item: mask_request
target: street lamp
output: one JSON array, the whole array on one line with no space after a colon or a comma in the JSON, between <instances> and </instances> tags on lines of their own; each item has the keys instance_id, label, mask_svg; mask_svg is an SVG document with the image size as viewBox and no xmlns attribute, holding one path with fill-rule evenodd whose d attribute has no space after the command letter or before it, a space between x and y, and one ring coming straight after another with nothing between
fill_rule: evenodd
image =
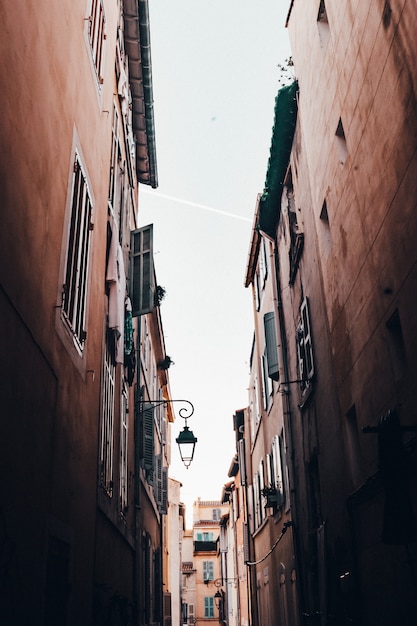
<instances>
[{"instance_id":1,"label":"street lamp","mask_svg":"<svg viewBox=\"0 0 417 626\"><path fill-rule=\"evenodd\" d=\"M179 416L186 421L183 429L175 440L178 445L181 459L187 470L193 459L197 439L187 425L187 420L194 414L194 406L189 400L173 400L164 399L162 400L146 400L146 403L152 404L154 406L158 406L165 405L169 403L179 402L190 406L179 408Z\"/></svg>"},{"instance_id":2,"label":"street lamp","mask_svg":"<svg viewBox=\"0 0 417 626\"><path fill-rule=\"evenodd\" d=\"M218 589L214 595L215 600L216 608L220 609L221 604L222 600L222 594Z\"/></svg>"}]
</instances>

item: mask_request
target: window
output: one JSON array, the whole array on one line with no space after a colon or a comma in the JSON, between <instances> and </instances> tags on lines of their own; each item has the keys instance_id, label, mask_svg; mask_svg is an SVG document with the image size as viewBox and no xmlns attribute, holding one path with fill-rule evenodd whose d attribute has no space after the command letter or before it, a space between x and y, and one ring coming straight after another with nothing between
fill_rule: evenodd
<instances>
[{"instance_id":1,"label":"window","mask_svg":"<svg viewBox=\"0 0 417 626\"><path fill-rule=\"evenodd\" d=\"M153 484L154 468L155 461L154 452L154 407L150 404L144 404L142 412L142 465L147 475L148 484Z\"/></svg>"},{"instance_id":2,"label":"window","mask_svg":"<svg viewBox=\"0 0 417 626\"><path fill-rule=\"evenodd\" d=\"M298 219L292 182L290 181L286 189L288 221L290 237L289 259L290 271L289 284L292 285L294 284L300 260L304 245L304 234Z\"/></svg>"},{"instance_id":3,"label":"window","mask_svg":"<svg viewBox=\"0 0 417 626\"><path fill-rule=\"evenodd\" d=\"M153 252L153 225L151 224L133 231L132 232L130 281L131 279L130 291L132 302L132 316L139 316L153 311L154 307L155 282L154 277Z\"/></svg>"},{"instance_id":4,"label":"window","mask_svg":"<svg viewBox=\"0 0 417 626\"><path fill-rule=\"evenodd\" d=\"M206 596L205 598L204 596L204 618L214 618L214 597L210 596Z\"/></svg>"},{"instance_id":5,"label":"window","mask_svg":"<svg viewBox=\"0 0 417 626\"><path fill-rule=\"evenodd\" d=\"M105 18L102 0L92 0L90 15L88 19L88 38L90 45L93 63L95 68L97 79L100 85L103 83L104 42L106 38L105 29Z\"/></svg>"},{"instance_id":6,"label":"window","mask_svg":"<svg viewBox=\"0 0 417 626\"><path fill-rule=\"evenodd\" d=\"M115 367L111 353L108 338L106 341L103 364L101 397L102 405L101 413L100 454L99 459L100 483L110 497L112 495L113 485L113 437L114 415L115 375Z\"/></svg>"},{"instance_id":7,"label":"window","mask_svg":"<svg viewBox=\"0 0 417 626\"><path fill-rule=\"evenodd\" d=\"M319 11L318 10L317 22L319 33L320 40L322 48L326 48L330 35L330 31L326 8L324 0L320 0Z\"/></svg>"},{"instance_id":8,"label":"window","mask_svg":"<svg viewBox=\"0 0 417 626\"><path fill-rule=\"evenodd\" d=\"M279 380L279 369L278 354L274 311L264 314L264 326L266 349L267 375L270 378L275 381Z\"/></svg>"},{"instance_id":9,"label":"window","mask_svg":"<svg viewBox=\"0 0 417 626\"><path fill-rule=\"evenodd\" d=\"M206 581L210 581L214 580L214 562L212 561L203 561L203 580Z\"/></svg>"},{"instance_id":10,"label":"window","mask_svg":"<svg viewBox=\"0 0 417 626\"><path fill-rule=\"evenodd\" d=\"M122 515L127 512L128 502L127 496L128 478L127 453L128 427L128 396L126 383L124 381L123 386L121 405L120 434L120 502Z\"/></svg>"},{"instance_id":11,"label":"window","mask_svg":"<svg viewBox=\"0 0 417 626\"><path fill-rule=\"evenodd\" d=\"M346 141L345 134L341 118L340 117L338 124L335 135L336 135L337 146L339 154L339 161L341 165L344 165L347 157L347 145Z\"/></svg>"},{"instance_id":12,"label":"window","mask_svg":"<svg viewBox=\"0 0 417 626\"><path fill-rule=\"evenodd\" d=\"M68 326L73 336L77 349L82 353L87 334L85 329L90 246L91 242L91 233L93 229L92 212L92 204L87 183L78 155L76 154L73 173L71 197L71 211L65 274L65 281L63 287L62 317Z\"/></svg>"},{"instance_id":13,"label":"window","mask_svg":"<svg viewBox=\"0 0 417 626\"><path fill-rule=\"evenodd\" d=\"M296 331L299 372L302 390L304 389L309 385L314 373L314 367L312 343L308 299L305 297L300 308L300 321Z\"/></svg>"},{"instance_id":14,"label":"window","mask_svg":"<svg viewBox=\"0 0 417 626\"><path fill-rule=\"evenodd\" d=\"M115 218L117 220L119 231L121 231L120 214L122 184L121 175L121 165L122 159L120 141L119 137L120 133L120 126L119 115L115 103L113 103L112 134L110 165L109 187L108 196L109 205L113 209Z\"/></svg>"},{"instance_id":15,"label":"window","mask_svg":"<svg viewBox=\"0 0 417 626\"><path fill-rule=\"evenodd\" d=\"M214 511L213 512L212 517L213 521L220 521L221 517L221 509L217 508L212 510Z\"/></svg>"},{"instance_id":16,"label":"window","mask_svg":"<svg viewBox=\"0 0 417 626\"><path fill-rule=\"evenodd\" d=\"M254 475L253 480L253 495L254 499L255 521L255 529L259 527L262 523L265 517L265 513L263 503L263 497L262 493L265 486L264 481L264 463L261 459L258 470Z\"/></svg>"},{"instance_id":17,"label":"window","mask_svg":"<svg viewBox=\"0 0 417 626\"><path fill-rule=\"evenodd\" d=\"M270 458L271 466L270 470L271 472L271 487L276 490L276 506L281 506L285 500L284 479L283 469L284 465L284 457L283 434L277 435L273 438Z\"/></svg>"},{"instance_id":18,"label":"window","mask_svg":"<svg viewBox=\"0 0 417 626\"><path fill-rule=\"evenodd\" d=\"M326 199L324 199L320 214L320 222L321 238L323 245L324 255L327 260L329 254L331 246L331 234L327 204Z\"/></svg>"},{"instance_id":19,"label":"window","mask_svg":"<svg viewBox=\"0 0 417 626\"><path fill-rule=\"evenodd\" d=\"M268 409L271 403L271 398L273 391L273 387L271 379L268 376L268 367L267 362L266 347L264 353L260 358L260 364L262 376L262 387L263 407L266 411Z\"/></svg>"},{"instance_id":20,"label":"window","mask_svg":"<svg viewBox=\"0 0 417 626\"><path fill-rule=\"evenodd\" d=\"M158 507L159 513L166 515L168 508L168 493L167 495L168 487L168 468L163 466L163 459L162 455L158 455L155 457L156 469L156 484L155 497Z\"/></svg>"}]
</instances>

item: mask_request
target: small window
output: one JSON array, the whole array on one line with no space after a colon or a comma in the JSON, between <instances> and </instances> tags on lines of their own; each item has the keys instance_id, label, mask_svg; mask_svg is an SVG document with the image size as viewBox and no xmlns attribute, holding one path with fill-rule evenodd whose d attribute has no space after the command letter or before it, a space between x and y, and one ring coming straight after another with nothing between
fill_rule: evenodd
<instances>
[{"instance_id":1,"label":"small window","mask_svg":"<svg viewBox=\"0 0 417 626\"><path fill-rule=\"evenodd\" d=\"M309 307L307 298L305 297L300 308L300 320L296 332L298 359L300 380L302 389L306 388L309 384L314 374L314 364L312 342Z\"/></svg>"},{"instance_id":2,"label":"small window","mask_svg":"<svg viewBox=\"0 0 417 626\"><path fill-rule=\"evenodd\" d=\"M105 27L105 17L103 4L102 0L92 0L90 14L88 20L88 38L90 45L93 63L94 65L98 82L101 86L103 82L104 47L104 43L106 38Z\"/></svg>"},{"instance_id":3,"label":"small window","mask_svg":"<svg viewBox=\"0 0 417 626\"><path fill-rule=\"evenodd\" d=\"M319 9L317 18L317 22L319 33L320 40L322 48L326 48L330 35L330 30L329 23L327 15L327 12L324 0L320 0Z\"/></svg>"},{"instance_id":4,"label":"small window","mask_svg":"<svg viewBox=\"0 0 417 626\"><path fill-rule=\"evenodd\" d=\"M123 386L121 405L121 413L120 426L121 430L120 435L120 474L119 478L120 484L120 498L121 514L126 515L128 504L127 490L128 486L128 469L127 460L128 438L128 398L127 385L124 381Z\"/></svg>"},{"instance_id":5,"label":"small window","mask_svg":"<svg viewBox=\"0 0 417 626\"><path fill-rule=\"evenodd\" d=\"M115 390L115 365L112 357L109 338L107 338L105 345L105 350L103 362L103 368L101 386L101 401L102 405L101 412L101 423L100 442L99 465L100 485L110 497L112 495L113 485L113 440L114 418Z\"/></svg>"},{"instance_id":6,"label":"small window","mask_svg":"<svg viewBox=\"0 0 417 626\"><path fill-rule=\"evenodd\" d=\"M148 483L153 485L154 471L155 467L154 444L154 407L150 404L143 405L142 418L142 464L147 474L147 479Z\"/></svg>"},{"instance_id":7,"label":"small window","mask_svg":"<svg viewBox=\"0 0 417 626\"><path fill-rule=\"evenodd\" d=\"M348 151L347 150L347 145L346 141L345 134L341 118L340 117L338 124L335 135L336 135L336 138L339 155L339 161L341 165L345 165L344 164L347 158Z\"/></svg>"},{"instance_id":8,"label":"small window","mask_svg":"<svg viewBox=\"0 0 417 626\"><path fill-rule=\"evenodd\" d=\"M86 334L85 330L90 247L91 243L91 233L93 229L92 212L92 203L86 178L78 156L76 153L72 185L71 212L65 274L65 281L63 288L62 317L70 329L79 352L83 351Z\"/></svg>"},{"instance_id":9,"label":"small window","mask_svg":"<svg viewBox=\"0 0 417 626\"><path fill-rule=\"evenodd\" d=\"M268 375L268 367L267 360L266 347L264 353L260 358L260 365L262 377L262 387L263 407L266 411L268 409L271 403L271 397L273 393L273 386L271 378Z\"/></svg>"},{"instance_id":10,"label":"small window","mask_svg":"<svg viewBox=\"0 0 417 626\"><path fill-rule=\"evenodd\" d=\"M214 562L210 560L208 561L203 561L203 581L210 581L214 580Z\"/></svg>"},{"instance_id":11,"label":"small window","mask_svg":"<svg viewBox=\"0 0 417 626\"><path fill-rule=\"evenodd\" d=\"M217 508L212 510L214 511L213 512L212 517L213 521L220 521L221 517L221 509Z\"/></svg>"},{"instance_id":12,"label":"small window","mask_svg":"<svg viewBox=\"0 0 417 626\"><path fill-rule=\"evenodd\" d=\"M168 496L167 492L168 488L168 468L163 465L163 458L162 454L155 456L156 473L155 496L156 501L158 506L158 509L161 514L166 515L168 510Z\"/></svg>"},{"instance_id":13,"label":"small window","mask_svg":"<svg viewBox=\"0 0 417 626\"><path fill-rule=\"evenodd\" d=\"M267 376L273 380L278 381L279 379L279 369L278 352L275 322L275 315L273 311L264 314L264 328L266 348L267 372Z\"/></svg>"},{"instance_id":14,"label":"small window","mask_svg":"<svg viewBox=\"0 0 417 626\"><path fill-rule=\"evenodd\" d=\"M320 214L320 226L321 238L323 246L324 255L326 260L330 252L331 246L331 235L327 203L324 199Z\"/></svg>"}]
</instances>

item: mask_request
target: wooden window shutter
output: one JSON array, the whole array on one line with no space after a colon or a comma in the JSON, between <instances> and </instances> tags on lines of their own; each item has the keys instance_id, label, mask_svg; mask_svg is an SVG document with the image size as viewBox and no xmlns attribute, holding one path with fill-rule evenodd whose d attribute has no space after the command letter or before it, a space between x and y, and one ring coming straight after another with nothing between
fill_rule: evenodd
<instances>
[{"instance_id":1,"label":"wooden window shutter","mask_svg":"<svg viewBox=\"0 0 417 626\"><path fill-rule=\"evenodd\" d=\"M163 459L162 455L158 455L155 457L156 465L156 476L155 495L158 507L159 513L167 515L168 497L168 468L163 466Z\"/></svg>"},{"instance_id":2,"label":"wooden window shutter","mask_svg":"<svg viewBox=\"0 0 417 626\"><path fill-rule=\"evenodd\" d=\"M144 468L148 474L148 482L153 485L154 462L155 464L154 449L154 407L149 404L144 404L142 416L143 421L142 436L143 434L142 444L142 462Z\"/></svg>"},{"instance_id":3,"label":"wooden window shutter","mask_svg":"<svg viewBox=\"0 0 417 626\"><path fill-rule=\"evenodd\" d=\"M130 285L130 293L132 304L132 316L136 317L151 312L154 308L155 283L154 274L153 251L153 224L132 231L131 236Z\"/></svg>"},{"instance_id":4,"label":"wooden window shutter","mask_svg":"<svg viewBox=\"0 0 417 626\"><path fill-rule=\"evenodd\" d=\"M245 447L245 438L244 440L243 438L239 440L238 445L238 455L240 474L240 482L243 487L246 483L246 470Z\"/></svg>"},{"instance_id":5,"label":"wooden window shutter","mask_svg":"<svg viewBox=\"0 0 417 626\"><path fill-rule=\"evenodd\" d=\"M250 561L249 544L249 530L248 523L244 521L243 526L243 542L244 562L246 563Z\"/></svg>"},{"instance_id":6,"label":"wooden window shutter","mask_svg":"<svg viewBox=\"0 0 417 626\"><path fill-rule=\"evenodd\" d=\"M164 614L163 616L164 622L164 626L171 626L172 622L172 613L171 608L172 604L171 597L171 593L167 592L163 592L163 610Z\"/></svg>"},{"instance_id":7,"label":"wooden window shutter","mask_svg":"<svg viewBox=\"0 0 417 626\"><path fill-rule=\"evenodd\" d=\"M264 315L264 325L266 348L267 363L268 373L268 377L276 381L279 380L279 365L276 334L275 323L275 316L274 312L269 312Z\"/></svg>"}]
</instances>

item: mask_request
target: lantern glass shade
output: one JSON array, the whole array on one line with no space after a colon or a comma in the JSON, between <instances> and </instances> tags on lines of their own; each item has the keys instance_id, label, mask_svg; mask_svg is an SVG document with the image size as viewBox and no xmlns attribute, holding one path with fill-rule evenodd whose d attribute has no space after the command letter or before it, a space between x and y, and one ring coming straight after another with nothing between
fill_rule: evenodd
<instances>
[{"instance_id":1,"label":"lantern glass shade","mask_svg":"<svg viewBox=\"0 0 417 626\"><path fill-rule=\"evenodd\" d=\"M185 426L176 439L176 443L178 444L180 452L181 459L187 469L191 463L194 455L195 445L197 443L197 439L187 425Z\"/></svg>"},{"instance_id":2,"label":"lantern glass shade","mask_svg":"<svg viewBox=\"0 0 417 626\"><path fill-rule=\"evenodd\" d=\"M220 591L216 591L215 596L214 594L215 603L217 608L220 608L220 604L222 599L222 595Z\"/></svg>"}]
</instances>

